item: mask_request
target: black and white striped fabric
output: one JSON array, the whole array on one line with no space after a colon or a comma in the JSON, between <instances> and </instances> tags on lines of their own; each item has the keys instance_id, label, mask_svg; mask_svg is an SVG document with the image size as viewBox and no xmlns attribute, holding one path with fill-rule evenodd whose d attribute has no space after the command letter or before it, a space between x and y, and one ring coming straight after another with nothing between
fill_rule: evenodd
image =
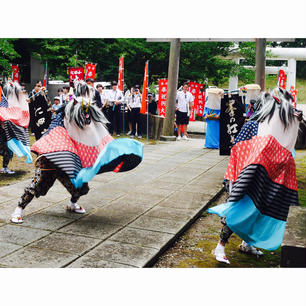
<instances>
[{"instance_id":1,"label":"black and white striped fabric","mask_svg":"<svg viewBox=\"0 0 306 306\"><path fill-rule=\"evenodd\" d=\"M286 221L290 205L298 205L298 195L297 191L288 188L283 185L274 182L270 179L266 170L262 165L256 164L251 164L242 170L238 178L233 185L233 187L228 200L230 202L236 202L242 199L245 194L249 195L257 208L261 213L282 221Z\"/></svg>"},{"instance_id":2,"label":"black and white striped fabric","mask_svg":"<svg viewBox=\"0 0 306 306\"><path fill-rule=\"evenodd\" d=\"M55 167L64 172L68 175L70 179L74 179L79 172L81 171L82 167L81 161L78 155L68 151L59 151L61 152L57 152L47 153L43 154L47 159L53 163Z\"/></svg>"},{"instance_id":3,"label":"black and white striped fabric","mask_svg":"<svg viewBox=\"0 0 306 306\"><path fill-rule=\"evenodd\" d=\"M30 144L28 128L25 128L21 126L19 126L15 124L10 121L5 121L4 124L4 128L7 141L8 141L14 138L22 142L22 144L26 146L30 146Z\"/></svg>"}]
</instances>

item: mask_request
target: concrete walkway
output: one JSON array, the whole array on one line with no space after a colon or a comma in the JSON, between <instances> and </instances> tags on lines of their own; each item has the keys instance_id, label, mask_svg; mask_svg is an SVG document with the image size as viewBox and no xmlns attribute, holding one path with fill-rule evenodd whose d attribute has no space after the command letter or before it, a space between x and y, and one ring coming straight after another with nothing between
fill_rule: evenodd
<instances>
[{"instance_id":1,"label":"concrete walkway","mask_svg":"<svg viewBox=\"0 0 306 306\"><path fill-rule=\"evenodd\" d=\"M64 188L57 182L45 197L33 200L25 211L24 223L20 225L10 224L9 219L16 205L26 183L25 181L0 188L0 267L88 267L92 268L103 267L139 267L150 266L160 252L202 211L205 206L222 188L222 182L228 158L220 155L218 150L203 149L204 139L192 139L188 141L160 143L154 145L144 145L144 161L135 170L124 173L108 173L96 176L90 184L91 189L88 195L82 197L78 203L86 209L86 215L70 214L64 208L70 196Z\"/></svg>"}]
</instances>

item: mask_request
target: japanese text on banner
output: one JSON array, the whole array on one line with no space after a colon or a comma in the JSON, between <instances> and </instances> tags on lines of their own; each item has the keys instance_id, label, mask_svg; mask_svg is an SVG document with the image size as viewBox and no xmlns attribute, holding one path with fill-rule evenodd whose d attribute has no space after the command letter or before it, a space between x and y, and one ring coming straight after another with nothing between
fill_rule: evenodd
<instances>
[{"instance_id":1,"label":"japanese text on banner","mask_svg":"<svg viewBox=\"0 0 306 306\"><path fill-rule=\"evenodd\" d=\"M205 99L204 84L200 84L200 89L198 97L197 114L197 115L202 117L204 112L205 103Z\"/></svg>"},{"instance_id":2,"label":"japanese text on banner","mask_svg":"<svg viewBox=\"0 0 306 306\"><path fill-rule=\"evenodd\" d=\"M84 68L82 67L70 67L72 68L68 68L69 80L69 82L76 80L84 80Z\"/></svg>"},{"instance_id":3,"label":"japanese text on banner","mask_svg":"<svg viewBox=\"0 0 306 306\"><path fill-rule=\"evenodd\" d=\"M168 80L166 79L162 79L160 80L159 81L159 88L158 105L158 112L157 112L159 116L165 117L166 111L167 90L167 86Z\"/></svg>"},{"instance_id":4,"label":"japanese text on banner","mask_svg":"<svg viewBox=\"0 0 306 306\"><path fill-rule=\"evenodd\" d=\"M200 88L200 84L199 84L195 82L189 82L189 90L193 96L194 97L194 101L191 113L190 112L189 120L191 121L195 121L197 109L198 103L199 92Z\"/></svg>"},{"instance_id":5,"label":"japanese text on banner","mask_svg":"<svg viewBox=\"0 0 306 306\"><path fill-rule=\"evenodd\" d=\"M123 91L123 68L124 70L123 65L123 57L120 57L119 60L119 64L118 79L118 89L122 91Z\"/></svg>"},{"instance_id":6,"label":"japanese text on banner","mask_svg":"<svg viewBox=\"0 0 306 306\"><path fill-rule=\"evenodd\" d=\"M13 82L18 81L16 82L20 83L20 70L18 66L19 65L13 65L11 66L12 72L12 80Z\"/></svg>"}]
</instances>

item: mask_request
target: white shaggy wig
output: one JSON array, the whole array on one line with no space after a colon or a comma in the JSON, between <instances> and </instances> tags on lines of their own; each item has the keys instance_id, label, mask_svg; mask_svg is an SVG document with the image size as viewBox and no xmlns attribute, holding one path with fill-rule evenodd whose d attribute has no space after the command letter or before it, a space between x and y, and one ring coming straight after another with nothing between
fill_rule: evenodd
<instances>
[{"instance_id":1,"label":"white shaggy wig","mask_svg":"<svg viewBox=\"0 0 306 306\"><path fill-rule=\"evenodd\" d=\"M70 122L74 121L78 127L79 126L82 130L86 125L90 124L91 120L102 123L105 126L108 122L101 110L96 106L92 104L94 102L93 98L94 94L94 88L88 85L83 81L79 81L75 83L75 96L74 100L67 104L65 110L65 114L69 121Z\"/></svg>"},{"instance_id":2,"label":"white shaggy wig","mask_svg":"<svg viewBox=\"0 0 306 306\"><path fill-rule=\"evenodd\" d=\"M15 94L18 100L19 100L20 96L20 93L22 93L22 89L19 83L15 81L16 82L8 81L7 81L3 88L3 93L6 99L10 96Z\"/></svg>"},{"instance_id":3,"label":"white shaggy wig","mask_svg":"<svg viewBox=\"0 0 306 306\"><path fill-rule=\"evenodd\" d=\"M279 111L279 116L284 125L285 130L292 122L296 114L296 110L293 107L292 103L289 102L294 100L292 94L280 88L275 88L272 93L266 92L262 93L258 100L255 102L256 113L252 116L252 120L255 120L259 122L263 122L268 116L268 122L270 121L275 111Z\"/></svg>"}]
</instances>

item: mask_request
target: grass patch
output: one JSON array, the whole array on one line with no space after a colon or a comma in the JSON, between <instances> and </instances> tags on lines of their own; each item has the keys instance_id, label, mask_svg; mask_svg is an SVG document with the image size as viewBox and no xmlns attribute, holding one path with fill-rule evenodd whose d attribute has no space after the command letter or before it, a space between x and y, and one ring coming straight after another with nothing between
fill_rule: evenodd
<instances>
[{"instance_id":1,"label":"grass patch","mask_svg":"<svg viewBox=\"0 0 306 306\"><path fill-rule=\"evenodd\" d=\"M296 170L297 180L298 190L299 202L300 206L305 207L306 207L306 150L298 150L297 149L295 158L296 166Z\"/></svg>"},{"instance_id":2,"label":"grass patch","mask_svg":"<svg viewBox=\"0 0 306 306\"><path fill-rule=\"evenodd\" d=\"M34 171L34 165L32 164L35 162L36 156L35 154L31 153L33 161L33 163L29 164L25 163L26 159L26 157L22 157L20 158L14 154L13 158L11 159L9 163L8 168L15 171L15 174L11 175L7 174L0 174L0 186L3 186L12 184L17 182L18 181L33 177ZM35 137L34 136L30 136L30 142L31 146L35 141ZM0 167L2 168L3 157L0 154Z\"/></svg>"}]
</instances>

